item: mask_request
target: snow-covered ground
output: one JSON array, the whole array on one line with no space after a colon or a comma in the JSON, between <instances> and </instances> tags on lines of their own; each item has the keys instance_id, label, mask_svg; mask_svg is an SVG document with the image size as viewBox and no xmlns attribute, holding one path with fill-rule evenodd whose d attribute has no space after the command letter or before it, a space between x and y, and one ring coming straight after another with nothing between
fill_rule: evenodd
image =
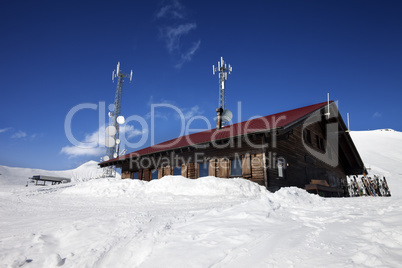
<instances>
[{"instance_id":1,"label":"snow-covered ground","mask_svg":"<svg viewBox=\"0 0 402 268\"><path fill-rule=\"evenodd\" d=\"M27 174L25 169L13 169L13 176L26 178L18 185L7 172L12 168L0 167L0 267L208 267L400 267L402 257L402 133L389 131L352 132L351 134L365 163L374 171L384 173L390 185L392 197L388 198L375 197L341 198L324 199L296 188L284 188L274 194L247 180L207 177L191 180L178 176L168 176L156 181L146 182L136 180L98 179L87 180L97 172L96 166L88 164L74 179L73 183L46 187L25 186L27 177L35 174ZM52 175L62 176L59 172Z\"/></svg>"},{"instance_id":2,"label":"snow-covered ground","mask_svg":"<svg viewBox=\"0 0 402 268\"><path fill-rule=\"evenodd\" d=\"M351 132L351 135L360 154L367 168L369 168L369 173L377 174L381 174L386 177L393 195L396 196L402 197L402 133L391 129L382 129L384 130L364 131L359 131Z\"/></svg>"}]
</instances>

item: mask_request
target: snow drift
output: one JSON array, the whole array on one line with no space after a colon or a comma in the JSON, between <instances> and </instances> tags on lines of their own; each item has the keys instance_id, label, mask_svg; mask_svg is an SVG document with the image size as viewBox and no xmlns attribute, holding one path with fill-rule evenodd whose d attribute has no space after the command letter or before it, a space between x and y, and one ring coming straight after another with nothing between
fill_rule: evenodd
<instances>
[{"instance_id":1,"label":"snow drift","mask_svg":"<svg viewBox=\"0 0 402 268\"><path fill-rule=\"evenodd\" d=\"M223 196L227 198L248 197L255 197L261 194L261 192L266 192L265 188L248 180L237 178L228 180L226 179L219 179L215 177L205 177L193 180L180 176L166 176L158 180L153 180L149 182L137 180L132 180L100 179L78 184L73 187L65 189L63 193L70 194L93 196L134 198L159 195L188 196Z\"/></svg>"},{"instance_id":2,"label":"snow drift","mask_svg":"<svg viewBox=\"0 0 402 268\"><path fill-rule=\"evenodd\" d=\"M352 136L364 161L373 171L385 173L390 185L392 198L369 197L325 199L294 187L283 188L275 193L268 192L265 188L244 179L224 179L209 177L192 180L177 176L166 176L161 179L148 182L136 180L102 179L83 180L96 177L89 173L96 166L92 163L78 172L74 183L42 187L24 187L20 184L7 187L0 187L0 267L200 267L399 267L402 256L402 238L401 171L399 159L401 152L401 132L381 131L352 132ZM24 169L15 169L12 174L25 178L39 172L30 170L28 175ZM4 176L9 169L2 166L0 180L5 184L16 181Z\"/></svg>"}]
</instances>

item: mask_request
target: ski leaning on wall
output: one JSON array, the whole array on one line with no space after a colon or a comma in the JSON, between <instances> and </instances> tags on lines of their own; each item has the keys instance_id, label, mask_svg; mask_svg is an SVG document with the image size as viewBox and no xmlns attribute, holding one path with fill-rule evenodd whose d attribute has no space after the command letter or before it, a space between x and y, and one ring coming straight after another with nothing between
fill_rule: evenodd
<instances>
[{"instance_id":1,"label":"ski leaning on wall","mask_svg":"<svg viewBox=\"0 0 402 268\"><path fill-rule=\"evenodd\" d=\"M385 177L377 175L369 176L363 175L365 176L355 176L347 178L348 184L348 191L350 197L365 196L391 196L391 194Z\"/></svg>"}]
</instances>

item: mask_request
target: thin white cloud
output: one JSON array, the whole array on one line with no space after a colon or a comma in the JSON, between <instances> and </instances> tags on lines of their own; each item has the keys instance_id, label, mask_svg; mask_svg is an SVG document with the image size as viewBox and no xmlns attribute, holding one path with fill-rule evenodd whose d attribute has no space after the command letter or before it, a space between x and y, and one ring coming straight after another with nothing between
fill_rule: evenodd
<instances>
[{"instance_id":1,"label":"thin white cloud","mask_svg":"<svg viewBox=\"0 0 402 268\"><path fill-rule=\"evenodd\" d=\"M70 145L66 146L61 149L61 153L69 155L69 157L85 156L100 156L106 153L105 141L106 139L106 127L102 126L96 131L92 133L85 136L83 141L77 145ZM136 129L131 125L124 125L119 128L120 137L125 137L126 139L130 139L136 136L146 133L146 129L141 131Z\"/></svg>"},{"instance_id":2,"label":"thin white cloud","mask_svg":"<svg viewBox=\"0 0 402 268\"><path fill-rule=\"evenodd\" d=\"M166 120L168 120L168 118L166 114L159 111L157 111L155 110L153 114L154 119L155 118L158 118ZM149 112L145 115L145 119L150 119L152 116L151 112Z\"/></svg>"},{"instance_id":3,"label":"thin white cloud","mask_svg":"<svg viewBox=\"0 0 402 268\"><path fill-rule=\"evenodd\" d=\"M172 119L172 118L176 119L181 119L181 116L184 116L184 119L187 120L195 116L201 115L204 113L197 104L191 108L183 107L179 107L175 102L170 100L162 99L156 102L154 101L154 97L150 96L149 100L147 103L152 111L152 105L155 105L153 112L154 118L160 118L166 120ZM151 112L149 112L145 115L145 119L151 119ZM159 110L164 108L163 112ZM165 106L162 104L168 104Z\"/></svg>"},{"instance_id":4,"label":"thin white cloud","mask_svg":"<svg viewBox=\"0 0 402 268\"><path fill-rule=\"evenodd\" d=\"M168 100L162 99L157 102L154 101L154 97L151 95L147 104L150 108L151 111L146 114L145 114L144 118L146 119L150 119L152 116L152 112L151 114L153 104L157 105L164 104L175 106L174 102ZM154 109L153 112L153 116L154 118L158 118L166 120L168 120L168 117L166 112L163 113L159 111L156 109Z\"/></svg>"},{"instance_id":5,"label":"thin white cloud","mask_svg":"<svg viewBox=\"0 0 402 268\"><path fill-rule=\"evenodd\" d=\"M154 98L153 95L151 95L148 102L147 103L148 106L152 106L151 105L154 101L153 102Z\"/></svg>"},{"instance_id":6,"label":"thin white cloud","mask_svg":"<svg viewBox=\"0 0 402 268\"><path fill-rule=\"evenodd\" d=\"M173 53L177 51L180 51L180 40L183 35L187 35L191 30L196 29L197 25L194 23L185 23L187 24L182 24L175 26L170 26L166 27L161 30L161 36L165 39L166 45L166 47L169 53Z\"/></svg>"},{"instance_id":7,"label":"thin white cloud","mask_svg":"<svg viewBox=\"0 0 402 268\"><path fill-rule=\"evenodd\" d=\"M27 133L23 131L19 130L18 132L14 133L11 137L11 138L16 139L24 138L27 137Z\"/></svg>"},{"instance_id":8,"label":"thin white cloud","mask_svg":"<svg viewBox=\"0 0 402 268\"><path fill-rule=\"evenodd\" d=\"M375 118L381 118L382 117L382 113L378 112L375 112L372 117Z\"/></svg>"},{"instance_id":9,"label":"thin white cloud","mask_svg":"<svg viewBox=\"0 0 402 268\"><path fill-rule=\"evenodd\" d=\"M175 105L173 101L165 100L166 99L161 99L156 103L159 104L166 104ZM154 100L154 99L153 95L151 95L148 102L147 101L147 105L151 107L152 104L156 104Z\"/></svg>"},{"instance_id":10,"label":"thin white cloud","mask_svg":"<svg viewBox=\"0 0 402 268\"><path fill-rule=\"evenodd\" d=\"M134 126L130 125L125 125L121 127L120 128L120 135L125 135L126 139L130 139L137 136L142 135L146 133L147 133L147 131L146 129L140 130L134 128Z\"/></svg>"},{"instance_id":11,"label":"thin white cloud","mask_svg":"<svg viewBox=\"0 0 402 268\"><path fill-rule=\"evenodd\" d=\"M173 66L180 69L184 63L191 61L194 55L199 48L202 41L193 42L191 45L183 41L183 37L188 35L197 28L197 24L194 22L187 22L183 19L187 18L185 8L178 0L169 1L156 12L156 18L165 22L165 24L160 27L160 37L165 43L166 48L168 52L177 63Z\"/></svg>"},{"instance_id":12,"label":"thin white cloud","mask_svg":"<svg viewBox=\"0 0 402 268\"><path fill-rule=\"evenodd\" d=\"M94 132L85 136L83 141L75 146L76 145L70 145L66 146L61 149L61 153L67 154L71 157L84 156L99 156L105 153L105 126L103 126Z\"/></svg>"},{"instance_id":13,"label":"thin white cloud","mask_svg":"<svg viewBox=\"0 0 402 268\"><path fill-rule=\"evenodd\" d=\"M200 109L198 105L196 105L190 108L182 108L181 110L183 113L185 121L186 120L188 120L196 116L203 114L203 113ZM176 119L179 119L178 115Z\"/></svg>"},{"instance_id":14,"label":"thin white cloud","mask_svg":"<svg viewBox=\"0 0 402 268\"><path fill-rule=\"evenodd\" d=\"M173 0L171 1L170 1L159 9L156 14L156 18L160 19L163 18L183 19L185 16L185 10L183 4L182 6L178 0Z\"/></svg>"},{"instance_id":15,"label":"thin white cloud","mask_svg":"<svg viewBox=\"0 0 402 268\"><path fill-rule=\"evenodd\" d=\"M7 128L0 129L0 133L3 133L9 130L11 130L11 128L9 127Z\"/></svg>"},{"instance_id":16,"label":"thin white cloud","mask_svg":"<svg viewBox=\"0 0 402 268\"><path fill-rule=\"evenodd\" d=\"M180 62L174 66L177 68L181 68L184 63L191 61L192 58L195 53L199 48L201 43L200 39L199 41L194 43L192 47L185 53L181 55L181 62Z\"/></svg>"},{"instance_id":17,"label":"thin white cloud","mask_svg":"<svg viewBox=\"0 0 402 268\"><path fill-rule=\"evenodd\" d=\"M71 146L66 146L62 148L61 153L63 153L69 155L69 157L86 156L99 156L106 153L104 148L96 147L95 148L91 147Z\"/></svg>"}]
</instances>

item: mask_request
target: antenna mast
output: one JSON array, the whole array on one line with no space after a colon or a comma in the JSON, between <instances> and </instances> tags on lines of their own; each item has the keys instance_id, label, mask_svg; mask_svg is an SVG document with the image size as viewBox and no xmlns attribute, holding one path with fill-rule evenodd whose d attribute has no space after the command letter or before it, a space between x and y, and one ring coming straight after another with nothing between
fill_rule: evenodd
<instances>
[{"instance_id":1,"label":"antenna mast","mask_svg":"<svg viewBox=\"0 0 402 268\"><path fill-rule=\"evenodd\" d=\"M110 121L110 125L106 129L106 135L107 135L105 143L107 149L105 157L103 158L104 162L119 156L120 143L119 134L119 125L124 123L125 120L123 116L120 115L121 109L122 90L123 86L124 78L129 77L131 83L133 73L132 69L129 75L120 71L120 62L117 63L117 69L112 72L112 77L113 83L115 78L117 78L117 84L115 96L114 105L113 111L109 112ZM102 177L115 177L116 173L115 166L109 166L104 168Z\"/></svg>"},{"instance_id":2,"label":"antenna mast","mask_svg":"<svg viewBox=\"0 0 402 268\"><path fill-rule=\"evenodd\" d=\"M349 113L347 113L347 128L346 132L350 132L349 118Z\"/></svg>"},{"instance_id":3,"label":"antenna mast","mask_svg":"<svg viewBox=\"0 0 402 268\"><path fill-rule=\"evenodd\" d=\"M330 96L329 98L330 94L328 91L327 96L327 113L324 114L327 116L327 119L331 118L330 117Z\"/></svg>"},{"instance_id":4,"label":"antenna mast","mask_svg":"<svg viewBox=\"0 0 402 268\"><path fill-rule=\"evenodd\" d=\"M218 107L224 109L222 110L226 110L226 95L225 88L226 90L225 83L226 79L227 81L227 73L231 73L232 72L232 68L230 64L227 66L223 59L223 57L222 56L219 62L218 60L218 65L216 68L213 64L213 75L215 75L215 72L219 72L219 102Z\"/></svg>"}]
</instances>

